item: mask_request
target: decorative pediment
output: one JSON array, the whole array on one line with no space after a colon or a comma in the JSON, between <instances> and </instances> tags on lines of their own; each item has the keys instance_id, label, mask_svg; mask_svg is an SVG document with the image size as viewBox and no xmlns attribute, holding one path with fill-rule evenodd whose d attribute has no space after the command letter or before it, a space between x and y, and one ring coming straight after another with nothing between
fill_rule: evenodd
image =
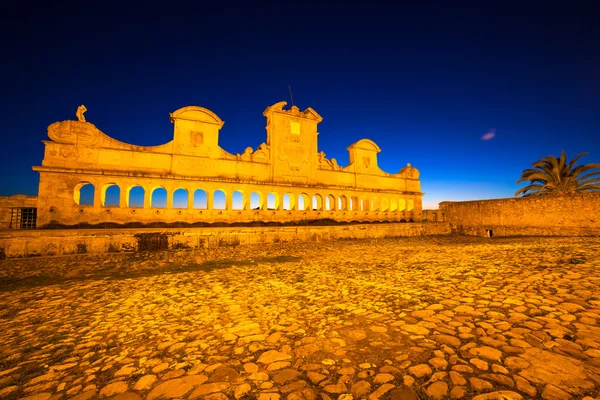
<instances>
[{"instance_id":1,"label":"decorative pediment","mask_svg":"<svg viewBox=\"0 0 600 400\"><path fill-rule=\"evenodd\" d=\"M308 107L303 113L305 117L310 118L316 120L320 123L323 119L315 110L310 107Z\"/></svg>"},{"instance_id":2,"label":"decorative pediment","mask_svg":"<svg viewBox=\"0 0 600 400\"><path fill-rule=\"evenodd\" d=\"M51 140L58 143L83 145L88 146L96 145L100 140L103 134L92 124L88 122L74 121L66 120L68 121L55 122L48 127L48 135Z\"/></svg>"},{"instance_id":3,"label":"decorative pediment","mask_svg":"<svg viewBox=\"0 0 600 400\"><path fill-rule=\"evenodd\" d=\"M347 147L347 150L350 151L356 149L358 149L370 151L375 151L376 153L380 153L381 151L380 147L374 142L372 140L366 139L362 139Z\"/></svg>"},{"instance_id":4,"label":"decorative pediment","mask_svg":"<svg viewBox=\"0 0 600 400\"><path fill-rule=\"evenodd\" d=\"M266 115L270 112L277 111L283 111L283 107L287 105L287 102L283 101L279 102L274 104L274 105L267 107L263 113L263 116L268 116Z\"/></svg>"},{"instance_id":5,"label":"decorative pediment","mask_svg":"<svg viewBox=\"0 0 600 400\"><path fill-rule=\"evenodd\" d=\"M214 124L219 126L219 129L221 129L224 123L216 114L209 110L205 108L197 106L188 106L179 109L170 114L170 119L173 124L177 119L202 122Z\"/></svg>"},{"instance_id":6,"label":"decorative pediment","mask_svg":"<svg viewBox=\"0 0 600 400\"><path fill-rule=\"evenodd\" d=\"M278 112L288 114L296 117L312 119L320 123L323 119L315 110L310 107L303 111L300 111L300 109L294 105L290 109L286 110L282 109L288 104L284 100L271 106L267 107L263 113L263 115L267 117L270 112Z\"/></svg>"},{"instance_id":7,"label":"decorative pediment","mask_svg":"<svg viewBox=\"0 0 600 400\"><path fill-rule=\"evenodd\" d=\"M399 171L397 175L401 177L412 179L418 179L420 175L419 170L413 167L412 167L410 163L409 163Z\"/></svg>"}]
</instances>

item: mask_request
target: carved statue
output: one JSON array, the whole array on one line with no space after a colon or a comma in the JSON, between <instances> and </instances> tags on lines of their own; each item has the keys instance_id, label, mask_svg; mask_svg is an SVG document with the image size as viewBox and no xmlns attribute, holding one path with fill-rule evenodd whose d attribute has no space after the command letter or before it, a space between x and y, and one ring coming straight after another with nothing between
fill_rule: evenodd
<instances>
[{"instance_id":1,"label":"carved statue","mask_svg":"<svg viewBox=\"0 0 600 400\"><path fill-rule=\"evenodd\" d=\"M322 151L321 150L318 154L318 159L319 163L322 163L323 162L325 157L325 153Z\"/></svg>"},{"instance_id":2,"label":"carved statue","mask_svg":"<svg viewBox=\"0 0 600 400\"><path fill-rule=\"evenodd\" d=\"M83 114L87 111L87 109L84 105L80 105L77 110L76 115L78 119L78 121L82 122L86 122L85 118Z\"/></svg>"},{"instance_id":3,"label":"carved statue","mask_svg":"<svg viewBox=\"0 0 600 400\"><path fill-rule=\"evenodd\" d=\"M319 164L323 167L327 169L335 170L339 170L340 168L335 158L329 159L325 158L326 154L322 151L321 150L318 154L318 158Z\"/></svg>"},{"instance_id":4,"label":"carved statue","mask_svg":"<svg viewBox=\"0 0 600 400\"><path fill-rule=\"evenodd\" d=\"M261 143L258 147L258 148L253 154L253 159L267 159L269 156L270 147L265 143Z\"/></svg>"}]
</instances>

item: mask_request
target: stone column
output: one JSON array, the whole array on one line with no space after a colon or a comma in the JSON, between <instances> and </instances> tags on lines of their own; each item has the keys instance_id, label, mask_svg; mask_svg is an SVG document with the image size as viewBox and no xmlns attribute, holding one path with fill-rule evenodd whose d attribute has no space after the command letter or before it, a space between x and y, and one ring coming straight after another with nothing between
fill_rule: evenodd
<instances>
[{"instance_id":1,"label":"stone column","mask_svg":"<svg viewBox=\"0 0 600 400\"><path fill-rule=\"evenodd\" d=\"M194 208L194 190L190 189L188 189L188 206L187 208L191 210L192 209Z\"/></svg>"},{"instance_id":2,"label":"stone column","mask_svg":"<svg viewBox=\"0 0 600 400\"><path fill-rule=\"evenodd\" d=\"M224 191L225 195L225 209L229 211L231 211L233 207L232 208L233 200L233 192L229 193L225 193Z\"/></svg>"},{"instance_id":3,"label":"stone column","mask_svg":"<svg viewBox=\"0 0 600 400\"><path fill-rule=\"evenodd\" d=\"M165 188L166 194L166 209L172 209L173 207L173 198L174 192L170 191L169 190Z\"/></svg>"},{"instance_id":4,"label":"stone column","mask_svg":"<svg viewBox=\"0 0 600 400\"><path fill-rule=\"evenodd\" d=\"M207 189L204 189L206 194L206 198L207 210L212 210L213 208L213 200L212 196L215 194Z\"/></svg>"},{"instance_id":5,"label":"stone column","mask_svg":"<svg viewBox=\"0 0 600 400\"><path fill-rule=\"evenodd\" d=\"M247 192L249 191L244 190L243 192L239 192L242 194L242 210L246 211L249 210L250 199L249 197L250 193Z\"/></svg>"},{"instance_id":6,"label":"stone column","mask_svg":"<svg viewBox=\"0 0 600 400\"><path fill-rule=\"evenodd\" d=\"M128 207L127 200L127 187L119 187L120 191L119 202L119 206L120 208L124 208Z\"/></svg>"},{"instance_id":7,"label":"stone column","mask_svg":"<svg viewBox=\"0 0 600 400\"><path fill-rule=\"evenodd\" d=\"M152 194L151 189L144 187L144 208L151 208L151 200Z\"/></svg>"},{"instance_id":8,"label":"stone column","mask_svg":"<svg viewBox=\"0 0 600 400\"><path fill-rule=\"evenodd\" d=\"M266 193L266 194L263 192L257 192L260 193L262 196L262 203L260 206L260 210L263 211L267 211L268 206L269 202L269 192Z\"/></svg>"},{"instance_id":9,"label":"stone column","mask_svg":"<svg viewBox=\"0 0 600 400\"><path fill-rule=\"evenodd\" d=\"M98 184L97 187L94 187L94 195L93 206L96 207L102 207L102 185Z\"/></svg>"}]
</instances>

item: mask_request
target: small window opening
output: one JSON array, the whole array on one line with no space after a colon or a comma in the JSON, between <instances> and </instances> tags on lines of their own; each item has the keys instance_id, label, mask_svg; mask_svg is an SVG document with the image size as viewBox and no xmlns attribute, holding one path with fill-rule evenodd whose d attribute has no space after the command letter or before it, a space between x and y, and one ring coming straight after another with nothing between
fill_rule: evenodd
<instances>
[{"instance_id":1,"label":"small window opening","mask_svg":"<svg viewBox=\"0 0 600 400\"><path fill-rule=\"evenodd\" d=\"M11 216L10 229L32 229L36 228L37 212L37 208L11 208Z\"/></svg>"}]
</instances>

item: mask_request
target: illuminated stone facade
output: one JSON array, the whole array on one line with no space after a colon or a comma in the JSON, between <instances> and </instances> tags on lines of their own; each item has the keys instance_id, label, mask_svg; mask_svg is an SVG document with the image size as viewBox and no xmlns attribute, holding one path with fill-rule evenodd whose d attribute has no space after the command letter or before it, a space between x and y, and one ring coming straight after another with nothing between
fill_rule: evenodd
<instances>
[{"instance_id":1,"label":"illuminated stone facade","mask_svg":"<svg viewBox=\"0 0 600 400\"><path fill-rule=\"evenodd\" d=\"M85 106L81 106L77 112L78 121L54 122L48 129L49 140L45 142L45 155L41 166L32 167L41 174L38 197L37 226L118 223L188 222L211 222L292 221L326 219L342 221L420 221L422 217L422 196L418 170L408 165L395 174L386 173L378 167L377 155L381 150L372 140L362 139L348 147L350 164L342 167L317 149L317 126L323 118L311 108L301 111L294 106L284 111L285 102L280 102L265 109L267 139L255 149L249 147L241 154L230 154L219 146L219 132L224 122L214 113L202 107L184 107L170 114L174 127L174 139L166 144L157 146L139 146L123 143L108 136L84 119ZM81 190L86 185L93 185L93 202L83 203ZM107 191L117 192L118 204L107 204ZM166 204L156 205L155 197L159 192L166 193ZM134 205L133 192L142 200Z\"/></svg>"}]
</instances>

